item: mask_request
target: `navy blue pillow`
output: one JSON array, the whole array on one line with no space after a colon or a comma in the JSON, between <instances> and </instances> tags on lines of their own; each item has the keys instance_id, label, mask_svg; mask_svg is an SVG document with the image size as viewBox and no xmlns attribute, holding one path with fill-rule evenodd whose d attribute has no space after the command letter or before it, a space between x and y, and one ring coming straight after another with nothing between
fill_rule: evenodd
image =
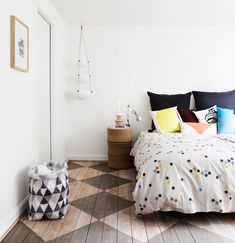
<instances>
[{"instance_id":1,"label":"navy blue pillow","mask_svg":"<svg viewBox=\"0 0 235 243\"><path fill-rule=\"evenodd\" d=\"M231 90L233 91L223 92L207 92L197 91L193 91L193 95L195 100L196 109L199 110L207 109L208 108L215 105L226 108L231 109L235 111L235 90Z\"/></svg>"},{"instance_id":2,"label":"navy blue pillow","mask_svg":"<svg viewBox=\"0 0 235 243\"><path fill-rule=\"evenodd\" d=\"M184 94L166 95L168 94L156 94L148 91L147 93L150 99L150 103L152 111L164 109L176 106L180 110L189 109L191 96L191 92ZM155 127L153 123L152 124L152 129L155 130Z\"/></svg>"}]
</instances>

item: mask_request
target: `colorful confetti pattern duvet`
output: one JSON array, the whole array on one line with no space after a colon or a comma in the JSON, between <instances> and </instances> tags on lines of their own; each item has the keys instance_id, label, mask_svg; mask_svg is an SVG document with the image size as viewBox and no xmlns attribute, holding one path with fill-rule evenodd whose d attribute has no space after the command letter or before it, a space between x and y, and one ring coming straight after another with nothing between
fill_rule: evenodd
<instances>
[{"instance_id":1,"label":"colorful confetti pattern duvet","mask_svg":"<svg viewBox=\"0 0 235 243\"><path fill-rule=\"evenodd\" d=\"M142 132L135 144L131 152L135 159L135 165L138 172L136 185L132 195L135 202L136 214L147 214L156 211L176 211L185 213L206 212L212 211L217 212L235 212L235 136L231 135L197 135L177 133L162 134Z\"/></svg>"}]
</instances>

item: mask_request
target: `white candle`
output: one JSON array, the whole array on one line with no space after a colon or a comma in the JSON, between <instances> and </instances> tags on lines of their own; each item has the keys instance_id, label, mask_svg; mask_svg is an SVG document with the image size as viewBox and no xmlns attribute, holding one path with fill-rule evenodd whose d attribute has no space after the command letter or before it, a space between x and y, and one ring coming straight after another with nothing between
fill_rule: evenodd
<instances>
[{"instance_id":1,"label":"white candle","mask_svg":"<svg viewBox=\"0 0 235 243\"><path fill-rule=\"evenodd\" d=\"M118 103L118 115L121 115L121 104L119 100Z\"/></svg>"}]
</instances>

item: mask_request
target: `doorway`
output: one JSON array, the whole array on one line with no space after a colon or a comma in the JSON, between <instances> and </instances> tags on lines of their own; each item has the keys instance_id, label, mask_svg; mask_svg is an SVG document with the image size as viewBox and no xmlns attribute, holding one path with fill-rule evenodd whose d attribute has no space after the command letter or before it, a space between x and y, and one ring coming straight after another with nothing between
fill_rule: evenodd
<instances>
[{"instance_id":1,"label":"doorway","mask_svg":"<svg viewBox=\"0 0 235 243\"><path fill-rule=\"evenodd\" d=\"M45 161L52 161L52 116L51 87L51 26L49 22L38 12L37 17L37 27L38 31L37 36L37 80L38 112L38 161L42 162Z\"/></svg>"}]
</instances>

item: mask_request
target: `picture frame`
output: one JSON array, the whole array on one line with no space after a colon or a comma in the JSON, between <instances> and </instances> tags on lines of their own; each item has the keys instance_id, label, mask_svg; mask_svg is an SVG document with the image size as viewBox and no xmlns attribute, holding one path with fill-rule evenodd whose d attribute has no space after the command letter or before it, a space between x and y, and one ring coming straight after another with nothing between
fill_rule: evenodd
<instances>
[{"instance_id":1,"label":"picture frame","mask_svg":"<svg viewBox=\"0 0 235 243\"><path fill-rule=\"evenodd\" d=\"M24 24L24 23L14 16L10 16L10 37L11 47L10 60L10 64L11 68L18 70L18 71L27 72L29 71L29 30L28 26Z\"/></svg>"}]
</instances>

